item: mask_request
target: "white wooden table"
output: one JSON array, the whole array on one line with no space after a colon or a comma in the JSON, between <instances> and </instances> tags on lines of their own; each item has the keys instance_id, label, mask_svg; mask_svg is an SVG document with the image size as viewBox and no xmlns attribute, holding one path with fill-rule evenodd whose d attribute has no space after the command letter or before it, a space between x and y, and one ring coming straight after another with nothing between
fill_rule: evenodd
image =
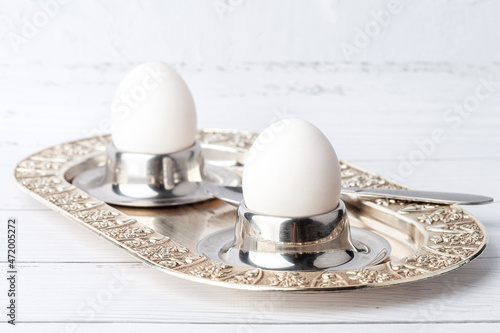
<instances>
[{"instance_id":1,"label":"white wooden table","mask_svg":"<svg viewBox=\"0 0 500 333\"><path fill-rule=\"evenodd\" d=\"M458 270L430 280L390 288L331 294L294 294L247 292L206 286L167 275L146 266L116 247L31 199L15 187L12 174L15 163L29 154L58 143L98 134L99 125L107 119L110 102L118 82L133 65L96 64L66 67L22 66L0 65L0 217L4 227L0 228L0 249L6 253L6 219L13 216L19 218L18 295L18 325L14 328L4 323L0 324L0 332L130 332L145 331L274 332L279 331L302 332L314 325L314 330L322 332L357 330L367 332L495 331L500 329L500 245L500 203L466 208L484 223L489 233L490 245L478 259ZM483 66L422 63L397 65L297 64L252 64L230 68L181 65L177 67L190 86L198 107L199 127L229 128L259 131L284 114L301 117L314 123L328 135L341 158L419 189L471 192L500 198L500 84L465 118L449 113L455 103L461 104L474 94L482 78L500 82L500 66ZM430 139L435 128L441 128L447 138L434 146L422 161L414 161L411 172L398 172L404 159L417 158L418 142ZM0 278L0 308L5 309L7 284L2 274ZM6 271L6 256L1 254L2 271Z\"/></svg>"}]
</instances>

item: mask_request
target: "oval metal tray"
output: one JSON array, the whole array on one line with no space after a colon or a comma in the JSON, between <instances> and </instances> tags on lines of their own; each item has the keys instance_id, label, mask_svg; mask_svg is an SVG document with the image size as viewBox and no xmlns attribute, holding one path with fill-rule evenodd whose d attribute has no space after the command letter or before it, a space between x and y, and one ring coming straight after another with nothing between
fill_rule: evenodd
<instances>
[{"instance_id":1,"label":"oval metal tray","mask_svg":"<svg viewBox=\"0 0 500 333\"><path fill-rule=\"evenodd\" d=\"M352 225L376 232L386 238L392 246L391 255L383 262L374 266L352 270L315 272L301 271L274 271L227 265L201 256L196 251L198 242L208 235L235 225L236 211L234 207L215 199L201 203L171 208L157 208L151 209L111 206L92 197L71 184L72 178L84 170L105 163L105 151L110 138L106 136L80 140L51 147L28 157L17 165L15 172L16 180L28 194L54 210L79 223L135 256L147 264L164 272L195 281L227 287L252 290L307 291L334 291L395 285L433 277L460 267L478 256L485 248L487 241L486 229L478 220L458 206L438 205L388 199L361 200L344 198ZM257 135L253 133L229 130L205 130L199 131L198 138L202 144L207 162L226 167L241 173L246 152ZM366 187L403 188L405 187L347 163L341 162L343 186Z\"/></svg>"}]
</instances>

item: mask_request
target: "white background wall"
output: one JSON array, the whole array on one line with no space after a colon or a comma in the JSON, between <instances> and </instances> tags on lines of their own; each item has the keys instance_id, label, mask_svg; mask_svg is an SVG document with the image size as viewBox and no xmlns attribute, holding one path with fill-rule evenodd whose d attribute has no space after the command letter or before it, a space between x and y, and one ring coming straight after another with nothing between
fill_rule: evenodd
<instances>
[{"instance_id":1,"label":"white background wall","mask_svg":"<svg viewBox=\"0 0 500 333\"><path fill-rule=\"evenodd\" d=\"M334 0L184 0L170 1L108 0L104 1L62 0L0 0L0 62L34 62L61 64L115 62L125 63L159 59L168 62L179 62L232 65L244 62L289 61L327 61L408 62L417 61L440 62L446 61L476 63L500 60L500 1L489 0L441 0L401 1L363 0L350 1ZM347 54L341 50L348 44L356 49L355 53Z\"/></svg>"}]
</instances>

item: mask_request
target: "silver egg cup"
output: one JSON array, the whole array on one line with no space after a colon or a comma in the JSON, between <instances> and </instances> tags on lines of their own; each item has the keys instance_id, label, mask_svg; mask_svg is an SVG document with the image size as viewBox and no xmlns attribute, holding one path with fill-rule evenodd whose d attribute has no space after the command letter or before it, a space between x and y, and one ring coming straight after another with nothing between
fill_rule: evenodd
<instances>
[{"instance_id":1,"label":"silver egg cup","mask_svg":"<svg viewBox=\"0 0 500 333\"><path fill-rule=\"evenodd\" d=\"M271 270L294 270L307 271L349 269L360 268L376 264L388 257L391 251L391 246L384 238L368 230L351 227L344 202L340 200L339 205L335 210L316 216L294 218L271 216L255 213L248 209L243 200L238 208L235 228L229 228L210 235L201 240L198 246L198 252L213 260L236 266L248 266Z\"/></svg>"},{"instance_id":2,"label":"silver egg cup","mask_svg":"<svg viewBox=\"0 0 500 333\"><path fill-rule=\"evenodd\" d=\"M192 146L184 150L172 153L159 155L151 154L125 152L119 151L112 142L108 145L106 165L87 170L77 175L73 180L73 184L82 189L94 197L111 204L134 207L155 207L174 206L199 202L214 198L206 186L211 185L238 186L241 182L240 177L227 169L205 164L200 143L196 141Z\"/></svg>"}]
</instances>

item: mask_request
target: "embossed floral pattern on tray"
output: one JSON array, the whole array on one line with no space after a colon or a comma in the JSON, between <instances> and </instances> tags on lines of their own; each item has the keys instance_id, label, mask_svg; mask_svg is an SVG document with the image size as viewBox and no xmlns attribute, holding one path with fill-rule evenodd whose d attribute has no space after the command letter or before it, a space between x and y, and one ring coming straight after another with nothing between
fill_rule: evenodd
<instances>
[{"instance_id":1,"label":"embossed floral pattern on tray","mask_svg":"<svg viewBox=\"0 0 500 333\"><path fill-rule=\"evenodd\" d=\"M425 243L418 252L399 260L357 270L343 271L309 272L287 271L279 272L226 265L203 257L181 245L145 226L116 209L90 196L67 182L63 173L77 160L105 150L110 138L106 136L65 143L49 148L30 156L18 164L15 170L15 177L23 189L38 200L120 246L149 264L168 272L198 280L225 286L247 289L276 290L337 290L390 285L439 274L458 267L476 257L485 247L487 238L483 226L467 212L456 206L434 205L388 199L378 199L371 201L374 205L400 215L422 226L428 234ZM197 136L202 144L219 145L242 150L249 149L257 134L227 130L201 130ZM362 170L345 162L341 162L343 186L366 187L401 188L404 187L367 171Z\"/></svg>"}]
</instances>

